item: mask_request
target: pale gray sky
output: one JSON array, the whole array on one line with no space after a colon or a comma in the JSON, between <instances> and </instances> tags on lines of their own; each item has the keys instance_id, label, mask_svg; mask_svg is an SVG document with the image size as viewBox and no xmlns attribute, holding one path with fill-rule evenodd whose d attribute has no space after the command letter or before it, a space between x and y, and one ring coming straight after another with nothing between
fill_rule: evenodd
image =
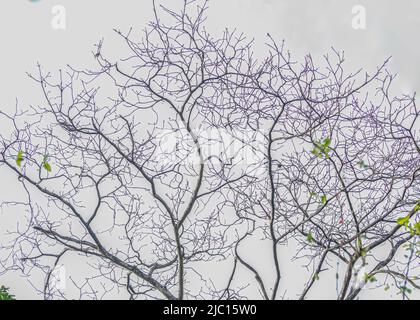
<instances>
[{"instance_id":1,"label":"pale gray sky","mask_svg":"<svg viewBox=\"0 0 420 320\"><path fill-rule=\"evenodd\" d=\"M372 70L388 56L393 56L390 66L391 72L398 73L397 88L401 93L416 91L420 86L420 44L417 39L420 28L420 2L416 0L395 1L391 0L340 0L290 0L211 0L208 13L207 28L210 32L218 33L226 27L238 29L254 40L256 54L263 54L267 31L276 39L286 41L286 46L297 60L309 51L317 60L332 47L345 51L348 70L356 70L361 67ZM54 71L68 64L81 68L91 66L94 62L91 52L95 43L104 37L107 56L119 57L126 49L111 29L143 29L152 17L152 0L63 0L59 1L51 0L2 0L0 11L0 110L12 110L18 97L21 106L41 103L39 88L24 73L35 71L36 62L40 62L47 70ZM7 277L0 277L0 282L12 287L18 298L35 298L33 290L16 275ZM13 176L0 170L0 201L13 198ZM56 5L63 5L66 10L66 30L55 30L51 27L52 9ZM366 6L366 30L352 29L352 7L359 4ZM313 291L320 298L333 298L334 288L319 288ZM0 232L4 231L4 220L13 225L14 219L9 211L0 215ZM291 287L301 276L297 271L294 277L284 280ZM380 292L371 297L382 297ZM0 233L0 245L3 238Z\"/></svg>"}]
</instances>

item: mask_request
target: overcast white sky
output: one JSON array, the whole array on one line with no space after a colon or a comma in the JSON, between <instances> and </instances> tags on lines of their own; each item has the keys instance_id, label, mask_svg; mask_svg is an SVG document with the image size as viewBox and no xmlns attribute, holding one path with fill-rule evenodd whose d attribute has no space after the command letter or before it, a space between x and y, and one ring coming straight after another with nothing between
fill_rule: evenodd
<instances>
[{"instance_id":1,"label":"overcast white sky","mask_svg":"<svg viewBox=\"0 0 420 320\"><path fill-rule=\"evenodd\" d=\"M420 44L418 40L420 27L420 1L416 0L397 1L391 0L334 0L228 0L211 0L208 13L207 30L218 33L225 27L236 28L255 40L255 49L258 54L263 54L267 31L276 39L285 39L287 47L297 60L309 51L317 59L327 52L331 46L337 49L346 51L347 68L355 70L363 67L372 70L388 56L393 56L389 69L399 75L396 83L400 93L417 91L420 86ZM116 27L126 31L130 26L136 29L143 29L152 17L152 0L58 0L2 0L0 10L0 110L11 110L14 106L16 97L22 106L41 102L38 86L28 79L25 73L35 71L36 62L40 62L46 69L53 71L68 64L79 67L89 66L94 62L91 53L94 44L103 37L107 54L118 57L120 52L125 52L118 38L111 29ZM14 293L20 298L32 298L34 294L25 283L17 278L0 277L0 282L15 288ZM56 5L63 5L66 10L66 30L55 30L51 27L52 9ZM366 30L356 30L352 28L352 7L359 4L366 8ZM5 173L0 171L0 202L12 194L9 178ZM319 297L330 297L326 294L323 296L322 291L318 291ZM0 233L0 245L3 238Z\"/></svg>"}]
</instances>

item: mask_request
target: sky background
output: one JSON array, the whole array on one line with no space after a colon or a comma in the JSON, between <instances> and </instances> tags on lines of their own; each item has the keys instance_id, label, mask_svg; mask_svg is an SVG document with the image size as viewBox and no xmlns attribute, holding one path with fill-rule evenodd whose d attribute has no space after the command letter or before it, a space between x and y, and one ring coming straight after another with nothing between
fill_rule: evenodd
<instances>
[{"instance_id":1,"label":"sky background","mask_svg":"<svg viewBox=\"0 0 420 320\"><path fill-rule=\"evenodd\" d=\"M261 56L265 51L266 33L270 33L277 40L285 40L287 48L296 60L300 60L306 53L311 53L317 61L332 48L345 51L347 71L357 70L362 67L371 72L388 57L393 56L388 70L398 74L395 89L400 93L416 92L420 86L420 44L417 37L420 26L420 0L395 1L391 0L372 0L366 1L344 0L296 0L292 1L278 0L211 0L206 27L210 33L219 34L226 27L242 31L250 38L255 38L255 53ZM2 0L0 10L0 110L7 111L13 110L17 98L21 107L42 102L38 86L26 76L26 72L35 72L37 61L47 70L55 71L69 64L79 68L90 67L95 63L92 55L93 45L103 38L106 56L117 58L123 56L126 50L112 28L142 30L152 17L152 0L121 0L117 1L89 0L41 0L37 1L21 0ZM17 275L0 277L0 282L12 287L17 297L23 299L36 297L33 291L24 280ZM13 199L13 176L0 170L0 201ZM66 10L66 30L54 30L50 24L54 16L51 10L56 5L62 5ZM357 4L366 8L366 28L355 30L352 26L352 9ZM0 213L0 246L3 240L3 231L15 222L9 211ZM314 291L318 298L331 298L329 291L321 288ZM287 281L291 285L300 277L297 273ZM372 298L381 298L375 293Z\"/></svg>"}]
</instances>

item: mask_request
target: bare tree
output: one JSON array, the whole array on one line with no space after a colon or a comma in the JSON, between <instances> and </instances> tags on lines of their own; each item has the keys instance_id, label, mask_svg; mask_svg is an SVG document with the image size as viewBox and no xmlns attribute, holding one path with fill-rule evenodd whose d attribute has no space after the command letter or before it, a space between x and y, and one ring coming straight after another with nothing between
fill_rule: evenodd
<instances>
[{"instance_id":1,"label":"bare tree","mask_svg":"<svg viewBox=\"0 0 420 320\"><path fill-rule=\"evenodd\" d=\"M263 189L256 198L255 191L243 195L237 210L256 219L267 240L272 241L273 274L270 293L255 267L236 256L256 276L263 296L267 299L277 298L281 276L279 246L295 242L298 248L293 258L304 260L309 272L307 281L299 298L304 299L323 273L335 269L331 262L338 260L346 266L344 273L336 270L337 294L338 299L355 299L367 282L376 282L381 274L384 287L387 291L389 276L405 297L410 288L418 288L418 238L420 225L418 221L419 197L419 113L413 97L407 95L393 98L389 94L393 77L386 69L386 62L371 75L366 74L358 81L360 72L346 75L343 70L344 55L333 50L334 59L325 55L325 69L315 68L310 54L301 66L292 62L290 56L271 39L269 57L256 72L254 87L261 91L259 107L267 106L268 112L255 111L267 122L265 164L268 169L264 179L255 183L255 188ZM408 260L401 257L400 247L405 247L410 252ZM249 233L240 240L253 235Z\"/></svg>"},{"instance_id":2,"label":"bare tree","mask_svg":"<svg viewBox=\"0 0 420 320\"><path fill-rule=\"evenodd\" d=\"M307 271L307 278L297 298L306 299L312 288L323 282L323 274L336 272L337 299L355 299L367 283L374 282L389 287L393 282L406 300L413 288L418 288L420 181L419 113L413 96L393 97L390 91L394 76L387 71L386 62L371 74L344 73L344 54L333 49L322 67L316 67L310 54L300 63L295 62L281 44L268 35L266 58L259 60L253 57L252 44L243 34L226 30L216 39L204 28L207 2L185 1L179 10L154 5L155 17L139 40L134 31L115 30L127 47L128 56L116 62L106 59L103 41L97 44L93 53L98 67L93 70L78 70L70 66L55 77L38 66L38 73L28 75L39 84L46 102L11 115L1 112L2 123L9 122L13 128L9 136L1 136L0 166L12 171L19 180L26 196L26 200L2 204L23 205L28 211L26 224L17 226L12 243L3 249L9 253L2 262L3 272L19 270L31 279L41 272L44 276L43 286L32 284L46 298L98 298L123 290L122 296L132 299L240 299L258 296L264 299L285 298L282 267L287 259L299 261ZM54 272L59 264L70 265L75 262L82 267L82 280L71 279L72 290L62 290L54 285ZM250 242L268 244L271 257L258 260L247 248ZM221 274L213 270L217 264L231 267ZM335 269L335 261L345 267ZM404 247L410 253L404 258Z\"/></svg>"}]
</instances>

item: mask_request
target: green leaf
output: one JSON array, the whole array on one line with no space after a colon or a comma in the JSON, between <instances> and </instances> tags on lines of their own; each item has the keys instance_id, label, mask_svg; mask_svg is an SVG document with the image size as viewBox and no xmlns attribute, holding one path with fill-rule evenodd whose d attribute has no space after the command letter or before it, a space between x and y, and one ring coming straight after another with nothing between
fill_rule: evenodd
<instances>
[{"instance_id":1,"label":"green leaf","mask_svg":"<svg viewBox=\"0 0 420 320\"><path fill-rule=\"evenodd\" d=\"M317 148L315 148L310 152L313 154L317 157L322 157L322 154L320 150L318 149L320 148L315 147Z\"/></svg>"},{"instance_id":2,"label":"green leaf","mask_svg":"<svg viewBox=\"0 0 420 320\"><path fill-rule=\"evenodd\" d=\"M315 273L313 277L314 280L319 280L319 274L317 273Z\"/></svg>"},{"instance_id":3,"label":"green leaf","mask_svg":"<svg viewBox=\"0 0 420 320\"><path fill-rule=\"evenodd\" d=\"M48 162L48 157L49 157L47 153L45 156L44 154L42 165L44 169L48 172L51 172L52 169L50 164Z\"/></svg>"},{"instance_id":4,"label":"green leaf","mask_svg":"<svg viewBox=\"0 0 420 320\"><path fill-rule=\"evenodd\" d=\"M9 292L9 288L7 288L3 286L1 286L0 289L0 300L15 300L14 295L11 295Z\"/></svg>"},{"instance_id":5,"label":"green leaf","mask_svg":"<svg viewBox=\"0 0 420 320\"><path fill-rule=\"evenodd\" d=\"M311 243L315 240L314 239L312 235L310 231L309 233L308 233L306 238L309 243Z\"/></svg>"},{"instance_id":6,"label":"green leaf","mask_svg":"<svg viewBox=\"0 0 420 320\"><path fill-rule=\"evenodd\" d=\"M388 291L390 288L389 284L387 284L384 289L384 291Z\"/></svg>"},{"instance_id":7,"label":"green leaf","mask_svg":"<svg viewBox=\"0 0 420 320\"><path fill-rule=\"evenodd\" d=\"M418 222L414 224L414 230L416 235L420 235L420 221L418 221Z\"/></svg>"},{"instance_id":8,"label":"green leaf","mask_svg":"<svg viewBox=\"0 0 420 320\"><path fill-rule=\"evenodd\" d=\"M367 272L366 274L365 272L364 277L365 282L374 282L378 280L373 276L375 275L369 275Z\"/></svg>"},{"instance_id":9,"label":"green leaf","mask_svg":"<svg viewBox=\"0 0 420 320\"><path fill-rule=\"evenodd\" d=\"M51 172L52 169L50 164L46 162L44 162L43 165L44 169L49 172Z\"/></svg>"},{"instance_id":10,"label":"green leaf","mask_svg":"<svg viewBox=\"0 0 420 320\"><path fill-rule=\"evenodd\" d=\"M327 198L326 195L323 195L319 198L321 199L321 202L324 206L327 202Z\"/></svg>"},{"instance_id":11,"label":"green leaf","mask_svg":"<svg viewBox=\"0 0 420 320\"><path fill-rule=\"evenodd\" d=\"M405 286L403 286L400 288L402 293L403 292L410 294L412 293L412 289L409 288Z\"/></svg>"},{"instance_id":12,"label":"green leaf","mask_svg":"<svg viewBox=\"0 0 420 320\"><path fill-rule=\"evenodd\" d=\"M329 145L330 147L331 139L327 137L321 141L315 141L314 144L315 147L314 148L311 152L313 154L317 157L321 159L324 154L326 158L330 158L328 154L330 150Z\"/></svg>"},{"instance_id":13,"label":"green leaf","mask_svg":"<svg viewBox=\"0 0 420 320\"><path fill-rule=\"evenodd\" d=\"M323 144L321 142L318 141L314 142L314 143L316 147L317 148L321 150L323 149Z\"/></svg>"},{"instance_id":14,"label":"green leaf","mask_svg":"<svg viewBox=\"0 0 420 320\"><path fill-rule=\"evenodd\" d=\"M323 145L324 147L328 147L330 145L331 141L332 140L328 137L324 139Z\"/></svg>"},{"instance_id":15,"label":"green leaf","mask_svg":"<svg viewBox=\"0 0 420 320\"><path fill-rule=\"evenodd\" d=\"M399 225L407 225L409 221L410 217L409 215L405 217L401 217L396 220L396 223Z\"/></svg>"},{"instance_id":16,"label":"green leaf","mask_svg":"<svg viewBox=\"0 0 420 320\"><path fill-rule=\"evenodd\" d=\"M21 150L20 150L17 155L16 159L16 163L18 167L21 167L22 163L22 162L24 159L23 154L24 156L24 152Z\"/></svg>"},{"instance_id":17,"label":"green leaf","mask_svg":"<svg viewBox=\"0 0 420 320\"><path fill-rule=\"evenodd\" d=\"M368 168L368 165L362 160L361 160L356 164L358 164L360 168L364 169Z\"/></svg>"}]
</instances>

